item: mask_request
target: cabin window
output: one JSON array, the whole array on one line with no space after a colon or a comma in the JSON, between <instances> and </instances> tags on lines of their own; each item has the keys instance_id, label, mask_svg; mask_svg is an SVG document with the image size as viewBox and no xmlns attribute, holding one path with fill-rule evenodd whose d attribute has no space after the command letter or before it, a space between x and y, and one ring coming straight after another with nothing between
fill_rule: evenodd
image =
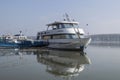
<instances>
[{"instance_id":1,"label":"cabin window","mask_svg":"<svg viewBox=\"0 0 120 80\"><path fill-rule=\"evenodd\" d=\"M64 29L65 28L70 28L74 26L71 24L63 24Z\"/></svg>"},{"instance_id":2,"label":"cabin window","mask_svg":"<svg viewBox=\"0 0 120 80\"><path fill-rule=\"evenodd\" d=\"M79 37L75 34L71 34L73 35L69 35L71 39L77 39Z\"/></svg>"},{"instance_id":3,"label":"cabin window","mask_svg":"<svg viewBox=\"0 0 120 80\"><path fill-rule=\"evenodd\" d=\"M63 24L59 24L58 27L59 29L64 28Z\"/></svg>"},{"instance_id":4,"label":"cabin window","mask_svg":"<svg viewBox=\"0 0 120 80\"><path fill-rule=\"evenodd\" d=\"M51 36L43 36L42 38L46 40L49 39L51 39Z\"/></svg>"},{"instance_id":5,"label":"cabin window","mask_svg":"<svg viewBox=\"0 0 120 80\"><path fill-rule=\"evenodd\" d=\"M80 27L76 24L62 24L62 28L67 28L76 27Z\"/></svg>"},{"instance_id":6,"label":"cabin window","mask_svg":"<svg viewBox=\"0 0 120 80\"><path fill-rule=\"evenodd\" d=\"M65 39L67 37L64 35L53 35L53 39Z\"/></svg>"},{"instance_id":7,"label":"cabin window","mask_svg":"<svg viewBox=\"0 0 120 80\"><path fill-rule=\"evenodd\" d=\"M52 27L54 31L56 29L58 28L55 26Z\"/></svg>"},{"instance_id":8,"label":"cabin window","mask_svg":"<svg viewBox=\"0 0 120 80\"><path fill-rule=\"evenodd\" d=\"M52 25L52 28L53 30L58 29L62 27L60 24L54 24L56 25Z\"/></svg>"},{"instance_id":9,"label":"cabin window","mask_svg":"<svg viewBox=\"0 0 120 80\"><path fill-rule=\"evenodd\" d=\"M79 26L77 24L73 24L74 27L78 28Z\"/></svg>"},{"instance_id":10,"label":"cabin window","mask_svg":"<svg viewBox=\"0 0 120 80\"><path fill-rule=\"evenodd\" d=\"M63 34L61 35L53 35L53 39L74 39L78 38L78 36L74 34Z\"/></svg>"}]
</instances>

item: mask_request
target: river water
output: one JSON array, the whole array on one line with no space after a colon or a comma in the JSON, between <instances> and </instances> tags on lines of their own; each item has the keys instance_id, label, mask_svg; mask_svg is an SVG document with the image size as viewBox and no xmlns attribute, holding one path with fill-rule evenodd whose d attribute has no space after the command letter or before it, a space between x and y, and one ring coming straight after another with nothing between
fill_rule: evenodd
<instances>
[{"instance_id":1,"label":"river water","mask_svg":"<svg viewBox=\"0 0 120 80\"><path fill-rule=\"evenodd\" d=\"M60 51L56 50L38 49L0 49L0 80L120 80L120 47L102 46L93 46L89 45L87 49L83 52L77 51Z\"/></svg>"}]
</instances>

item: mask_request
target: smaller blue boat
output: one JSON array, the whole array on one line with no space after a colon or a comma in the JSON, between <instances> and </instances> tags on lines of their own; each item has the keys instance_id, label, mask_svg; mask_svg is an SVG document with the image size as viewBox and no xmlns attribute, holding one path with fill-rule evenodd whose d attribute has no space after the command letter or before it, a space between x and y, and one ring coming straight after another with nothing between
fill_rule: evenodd
<instances>
[{"instance_id":1,"label":"smaller blue boat","mask_svg":"<svg viewBox=\"0 0 120 80\"><path fill-rule=\"evenodd\" d=\"M0 48L17 48L19 46L15 43L6 42L4 43L5 42L0 42Z\"/></svg>"},{"instance_id":2,"label":"smaller blue boat","mask_svg":"<svg viewBox=\"0 0 120 80\"><path fill-rule=\"evenodd\" d=\"M38 40L28 39L26 35L25 37L22 33L22 31L20 31L20 34L17 34L13 36L11 35L4 35L0 37L0 48L23 48L36 47L41 47L49 45L47 44L49 43L44 41Z\"/></svg>"},{"instance_id":3,"label":"smaller blue boat","mask_svg":"<svg viewBox=\"0 0 120 80\"><path fill-rule=\"evenodd\" d=\"M30 41L32 40L22 40L24 41L20 41L20 43L17 43L18 47L23 48L36 47L43 47L48 45L48 42L35 40Z\"/></svg>"}]
</instances>

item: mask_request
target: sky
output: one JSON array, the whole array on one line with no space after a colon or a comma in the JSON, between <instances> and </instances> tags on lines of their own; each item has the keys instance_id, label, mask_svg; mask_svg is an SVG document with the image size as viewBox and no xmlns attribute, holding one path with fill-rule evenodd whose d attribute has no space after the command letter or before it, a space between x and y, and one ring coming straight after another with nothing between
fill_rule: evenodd
<instances>
[{"instance_id":1,"label":"sky","mask_svg":"<svg viewBox=\"0 0 120 80\"><path fill-rule=\"evenodd\" d=\"M66 12L70 17L70 18L74 19L79 22L80 22L80 27L84 29L86 33L93 34L108 34L113 33L120 34L120 0L0 0L0 35L7 34L16 34L20 32L18 31L22 31L25 35L30 36L36 36L37 32L40 31L46 30L47 27L46 24L56 21L59 21L63 19L63 16ZM88 26L85 25L88 24Z\"/></svg>"}]
</instances>

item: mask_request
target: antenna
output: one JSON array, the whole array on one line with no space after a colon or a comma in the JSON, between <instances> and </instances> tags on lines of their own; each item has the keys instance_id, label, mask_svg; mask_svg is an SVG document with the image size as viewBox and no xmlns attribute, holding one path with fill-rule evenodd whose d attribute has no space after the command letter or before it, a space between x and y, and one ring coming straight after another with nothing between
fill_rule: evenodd
<instances>
[{"instance_id":1,"label":"antenna","mask_svg":"<svg viewBox=\"0 0 120 80\"><path fill-rule=\"evenodd\" d=\"M22 36L22 31L20 31L20 36Z\"/></svg>"},{"instance_id":2,"label":"antenna","mask_svg":"<svg viewBox=\"0 0 120 80\"><path fill-rule=\"evenodd\" d=\"M69 21L70 21L69 15L66 13L65 14L66 20Z\"/></svg>"}]
</instances>

